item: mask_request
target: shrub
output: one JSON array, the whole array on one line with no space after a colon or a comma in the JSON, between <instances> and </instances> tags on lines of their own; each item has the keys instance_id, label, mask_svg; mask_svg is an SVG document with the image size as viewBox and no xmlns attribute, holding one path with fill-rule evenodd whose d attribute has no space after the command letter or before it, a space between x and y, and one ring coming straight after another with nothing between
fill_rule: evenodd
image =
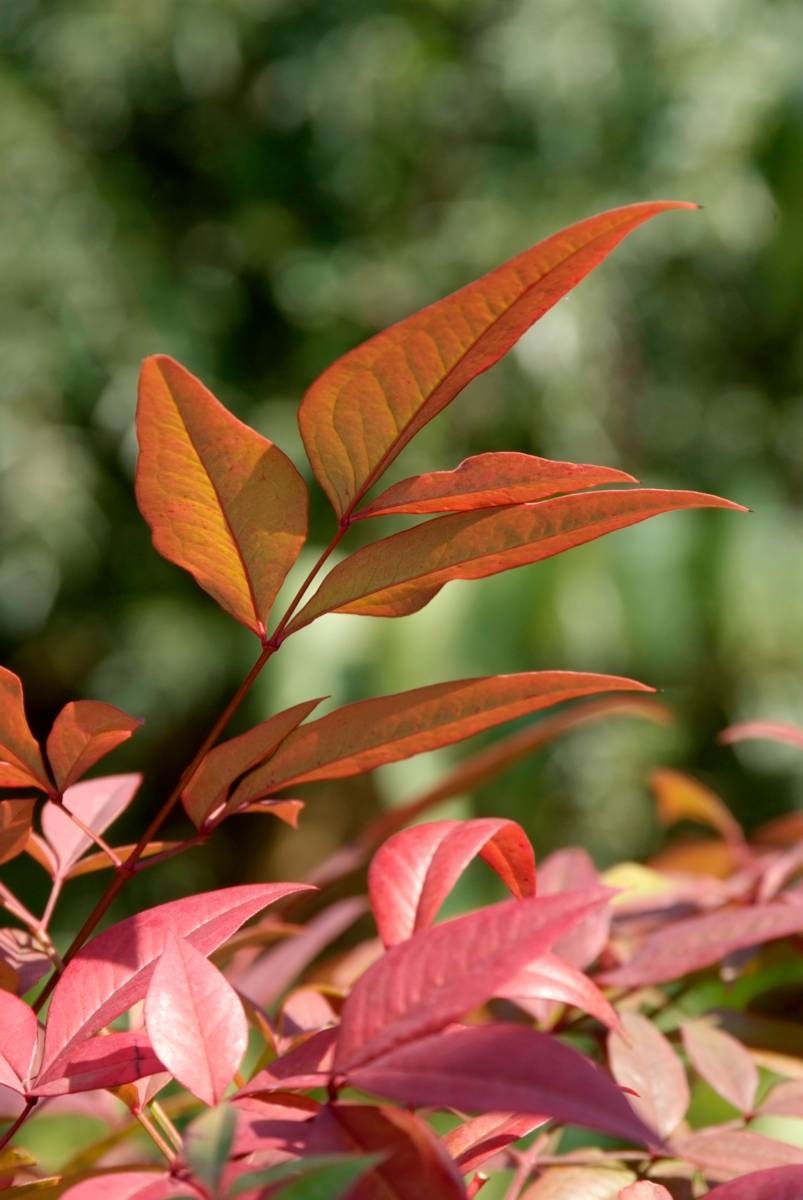
<instances>
[{"instance_id":1,"label":"shrub","mask_svg":"<svg viewBox=\"0 0 803 1200\"><path fill-rule=\"evenodd\" d=\"M468 789L581 722L621 713L659 720L666 714L643 683L615 676L551 670L453 681L355 703L314 718L317 698L279 712L237 737L220 738L255 679L288 638L326 613L397 617L420 610L449 580L479 578L547 557L671 509L741 506L701 493L641 488L623 471L507 453L480 454L452 469L405 479L368 500L368 494L410 439L638 225L680 203L654 202L622 208L582 221L350 352L315 381L299 408L300 428L313 471L336 511L336 532L282 614L271 623L270 610L306 539L307 486L282 450L234 418L185 368L163 355L145 360L139 397L137 499L158 551L182 568L259 641L258 659L136 845L114 847L103 835L137 793L138 775L83 776L137 730L138 721L104 702L76 700L60 712L42 750L27 727L20 679L0 671L0 862L27 852L49 873L53 887L41 918L2 884L1 901L17 924L0 932L0 1097L7 1120L0 1171L10 1193L98 1197L456 1198L476 1195L499 1170L507 1197L644 1200L698 1195L710 1182L720 1200L800 1195L803 1188L803 1150L767 1134L777 1116L803 1117L803 1095L779 1024L753 1008L783 975L784 945L803 929L796 826L774 825L750 842L717 796L678 772L658 771L653 780L662 819L702 821L715 835L648 867L625 865L602 878L581 849L558 850L539 865L523 828L506 818L414 822L442 800ZM242 885L175 899L95 932L126 881L211 838L220 824L244 812L265 813L295 826L303 804L292 795L297 785L353 776L568 702L574 703L463 761L432 790L380 820L317 869L314 881ZM42 1111L91 1112L104 1123L105 1135L48 1178L24 1148L24 1126ZM63 954L48 931L63 887L77 875L111 869L111 882ZM499 876L512 898L437 924L442 904L466 867L478 856ZM322 573L352 524L392 514L421 516L420 523L368 543ZM370 908L378 936L319 960ZM368 865L368 897L333 898L332 886ZM170 844L158 835L180 803L194 832ZM768 735L803 741L795 729L759 726L730 730L729 737ZM720 1100L702 1104L703 1086Z\"/></svg>"}]
</instances>

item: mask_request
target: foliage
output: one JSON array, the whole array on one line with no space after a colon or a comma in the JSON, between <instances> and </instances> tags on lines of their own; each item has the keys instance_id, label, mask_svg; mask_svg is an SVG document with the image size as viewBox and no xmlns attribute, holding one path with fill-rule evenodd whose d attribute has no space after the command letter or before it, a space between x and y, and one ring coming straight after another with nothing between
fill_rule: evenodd
<instances>
[{"instance_id":1,"label":"foliage","mask_svg":"<svg viewBox=\"0 0 803 1200\"><path fill-rule=\"evenodd\" d=\"M334 536L276 620L271 612L307 534L307 485L278 446L234 418L192 374L166 355L146 359L139 386L137 499L159 552L181 567L259 642L258 658L171 793L134 845L112 846L103 835L137 795L138 776L83 776L137 730L137 719L98 701L73 701L57 716L43 751L28 727L19 677L0 670L1 856L6 862L28 852L52 878L50 897L40 919L3 883L0 901L17 923L0 940L0 1097L8 1120L0 1165L9 1194L150 1197L427 1197L450 1200L477 1195L494 1169L513 1169L508 1200L610 1195L625 1200L711 1196L790 1195L803 1179L803 1151L760 1122L803 1115L796 1068L777 1024L751 1009L704 1020L721 977L746 985L750 1003L773 988L786 941L803 932L798 829L774 824L750 841L716 795L675 772L658 772L654 782L663 819L703 821L716 836L645 868L626 864L602 878L581 850L561 850L539 864L522 826L506 818L410 823L455 788L495 776L512 761L578 722L620 711L661 718L648 686L619 676L561 671L526 672L438 683L343 706L311 720L317 698L295 706L226 741L219 738L261 671L290 637L328 613L398 617L418 610L452 580L479 578L545 559L614 530L676 509L742 506L705 493L607 485L636 481L604 468L487 452L453 469L408 479L359 507L405 444L639 225L679 203L653 202L612 210L572 226L343 356L312 385L301 406L299 424L313 469L338 518ZM168 900L95 932L128 880L206 842L234 815L259 812L296 826L303 803L287 793L302 784L352 777L569 701L578 705L462 763L453 775L319 866L314 881L243 884ZM11 1143L50 1111L88 1111L104 1122L106 1134L49 1177ZM49 930L63 887L75 875L111 868L113 879L62 955ZM444 902L477 855L496 873L512 898L436 923ZM307 975L307 967L364 913L364 905L329 893L369 859L367 900L378 931ZM355 521L394 513L426 518L357 549L318 578ZM158 836L180 803L194 831L172 844ZM721 1098L726 1112L701 1121L693 1105L702 1084ZM760 722L725 734L800 739L796 730ZM128 1144L137 1126L149 1137L146 1151ZM438 1131L436 1114L450 1115L453 1128Z\"/></svg>"}]
</instances>

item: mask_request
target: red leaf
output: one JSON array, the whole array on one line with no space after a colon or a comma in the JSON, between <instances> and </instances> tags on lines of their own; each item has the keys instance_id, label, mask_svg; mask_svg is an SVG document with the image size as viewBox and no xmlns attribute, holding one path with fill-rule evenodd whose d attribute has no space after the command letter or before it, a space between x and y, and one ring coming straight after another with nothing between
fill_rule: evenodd
<instances>
[{"instance_id":1,"label":"red leaf","mask_svg":"<svg viewBox=\"0 0 803 1200\"><path fill-rule=\"evenodd\" d=\"M670 825L685 819L704 824L714 829L728 842L739 845L744 843L744 835L742 829L720 798L697 780L683 773L668 769L659 769L651 773L650 784L655 794L659 818L664 825Z\"/></svg>"},{"instance_id":2,"label":"red leaf","mask_svg":"<svg viewBox=\"0 0 803 1200\"><path fill-rule=\"evenodd\" d=\"M119 709L105 703L93 701L75 701L67 704L57 716L47 740L47 753L59 791L63 791L83 776L94 764L120 744L129 739L142 723L140 719L130 717Z\"/></svg>"},{"instance_id":3,"label":"red leaf","mask_svg":"<svg viewBox=\"0 0 803 1200\"><path fill-rule=\"evenodd\" d=\"M182 1180L177 1180L160 1171L124 1171L107 1173L84 1180L62 1193L63 1200L108 1200L112 1196L117 1200L184 1200L188 1197L202 1197L194 1185Z\"/></svg>"},{"instance_id":4,"label":"red leaf","mask_svg":"<svg viewBox=\"0 0 803 1200\"><path fill-rule=\"evenodd\" d=\"M803 749L803 729L787 723L774 721L752 721L731 726L720 733L718 740L724 744L731 744L739 741L751 739L764 739L784 742Z\"/></svg>"},{"instance_id":5,"label":"red leaf","mask_svg":"<svg viewBox=\"0 0 803 1200\"><path fill-rule=\"evenodd\" d=\"M619 1192L618 1200L672 1200L672 1194L662 1185L647 1181L639 1181L626 1187Z\"/></svg>"},{"instance_id":6,"label":"red leaf","mask_svg":"<svg viewBox=\"0 0 803 1200\"><path fill-rule=\"evenodd\" d=\"M168 356L146 358L142 368L137 419L140 453L136 481L137 504L152 530L154 546L163 556L191 573L199 584L233 617L261 637L265 636L269 610L305 539L307 523L307 487L291 462L275 445L235 418L192 374Z\"/></svg>"},{"instance_id":7,"label":"red leaf","mask_svg":"<svg viewBox=\"0 0 803 1200\"><path fill-rule=\"evenodd\" d=\"M331 1076L334 1058L334 1049L338 1031L334 1028L327 1028L305 1039L292 1050L276 1059L266 1068L256 1074L246 1086L238 1092L238 1097L248 1097L262 1093L293 1089L306 1089L324 1086Z\"/></svg>"},{"instance_id":8,"label":"red leaf","mask_svg":"<svg viewBox=\"0 0 803 1200\"><path fill-rule=\"evenodd\" d=\"M773 1168L750 1173L713 1189L709 1194L710 1200L799 1200L803 1193L803 1166L792 1165Z\"/></svg>"},{"instance_id":9,"label":"red leaf","mask_svg":"<svg viewBox=\"0 0 803 1200\"><path fill-rule=\"evenodd\" d=\"M413 436L454 399L468 382L498 361L530 326L593 269L638 225L667 209L695 207L681 202L659 201L632 205L588 218L546 239L468 286L391 327L345 355L325 371L306 393L299 412L300 429L315 475L328 494L339 517L348 514Z\"/></svg>"},{"instance_id":10,"label":"red leaf","mask_svg":"<svg viewBox=\"0 0 803 1200\"><path fill-rule=\"evenodd\" d=\"M35 787L49 791L51 786L39 747L31 732L26 719L21 681L15 674L0 666L0 787L16 786Z\"/></svg>"},{"instance_id":11,"label":"red leaf","mask_svg":"<svg viewBox=\"0 0 803 1200\"><path fill-rule=\"evenodd\" d=\"M630 474L611 468L552 461L526 454L511 452L491 452L466 459L456 469L411 477L390 487L368 506L355 515L355 519L398 513L426 513L461 512L535 501L604 484L637 482Z\"/></svg>"},{"instance_id":12,"label":"red leaf","mask_svg":"<svg viewBox=\"0 0 803 1200\"><path fill-rule=\"evenodd\" d=\"M746 511L738 504L704 493L639 488L564 496L535 503L438 517L365 546L335 566L287 628L288 634L302 628L324 613L340 613L396 618L422 609L448 581L484 578L508 569L541 561L614 531L670 511L697 508L721 508Z\"/></svg>"},{"instance_id":13,"label":"red leaf","mask_svg":"<svg viewBox=\"0 0 803 1200\"><path fill-rule=\"evenodd\" d=\"M541 895L554 895L573 889L595 887L600 884L600 876L591 858L584 849L570 847L555 851L544 859L539 870L539 891ZM555 954L579 969L584 969L596 959L608 941L611 918L610 908L603 908L591 913L557 941L553 947Z\"/></svg>"},{"instance_id":14,"label":"red leaf","mask_svg":"<svg viewBox=\"0 0 803 1200\"><path fill-rule=\"evenodd\" d=\"M684 1023L681 1027L684 1047L695 1069L717 1093L746 1116L752 1113L759 1083L759 1074L753 1059L740 1042L730 1035L703 1021Z\"/></svg>"},{"instance_id":15,"label":"red leaf","mask_svg":"<svg viewBox=\"0 0 803 1200\"><path fill-rule=\"evenodd\" d=\"M524 1115L507 1112L489 1112L466 1121L442 1137L443 1145L464 1175L475 1169L505 1148L547 1122L547 1117Z\"/></svg>"},{"instance_id":16,"label":"red leaf","mask_svg":"<svg viewBox=\"0 0 803 1200\"><path fill-rule=\"evenodd\" d=\"M145 1001L145 1023L153 1048L165 1066L180 1083L210 1107L219 1103L239 1066L247 1045L248 1029L241 1002L220 971L187 941L168 932L163 951L153 971Z\"/></svg>"},{"instance_id":17,"label":"red leaf","mask_svg":"<svg viewBox=\"0 0 803 1200\"><path fill-rule=\"evenodd\" d=\"M337 1071L349 1071L407 1042L440 1030L490 998L523 966L548 950L554 941L587 912L607 902L610 894L606 889L593 889L554 897L514 900L497 904L421 932L390 950L360 977L343 1006L335 1065ZM504 1101L490 1106L502 1109Z\"/></svg>"},{"instance_id":18,"label":"red leaf","mask_svg":"<svg viewBox=\"0 0 803 1200\"><path fill-rule=\"evenodd\" d=\"M521 826L512 821L499 818L483 818L466 821L439 821L412 827L393 836L375 854L368 872L369 894L378 930L385 945L391 946L432 925L443 902L469 863L478 854L495 870L514 896L521 898L535 894L535 862L533 850Z\"/></svg>"},{"instance_id":19,"label":"red leaf","mask_svg":"<svg viewBox=\"0 0 803 1200\"><path fill-rule=\"evenodd\" d=\"M791 935L803 931L803 910L781 902L745 907L732 907L679 921L648 936L641 944L632 959L624 965L602 973L599 978L603 984L619 987L636 987L672 980L719 962L730 953Z\"/></svg>"},{"instance_id":20,"label":"red leaf","mask_svg":"<svg viewBox=\"0 0 803 1200\"><path fill-rule=\"evenodd\" d=\"M677 1154L703 1170L707 1176L721 1180L725 1180L754 1171L775 1167L803 1164L803 1149L748 1130L708 1129L675 1141L673 1145Z\"/></svg>"},{"instance_id":21,"label":"red leaf","mask_svg":"<svg viewBox=\"0 0 803 1200\"><path fill-rule=\"evenodd\" d=\"M395 1109L341 1103L326 1105L310 1124L306 1153L312 1155L332 1153L380 1153L382 1160L348 1191L348 1200L428 1200L465 1200L465 1191L458 1171L439 1141L423 1121L414 1114Z\"/></svg>"},{"instance_id":22,"label":"red leaf","mask_svg":"<svg viewBox=\"0 0 803 1200\"><path fill-rule=\"evenodd\" d=\"M30 1006L17 997L6 991L0 990L0 1062L5 1061L22 1084L27 1080L37 1043L39 1029L36 1017Z\"/></svg>"},{"instance_id":23,"label":"red leaf","mask_svg":"<svg viewBox=\"0 0 803 1200\"><path fill-rule=\"evenodd\" d=\"M49 1005L40 1085L55 1077L61 1064L73 1050L76 1044L92 1035L145 996L156 961L162 953L169 931L186 938L201 954L209 954L226 941L248 919L281 898L309 888L307 884L283 883L259 885L245 885L194 895L149 909L110 927L85 945L67 966L54 991Z\"/></svg>"},{"instance_id":24,"label":"red leaf","mask_svg":"<svg viewBox=\"0 0 803 1200\"><path fill-rule=\"evenodd\" d=\"M75 784L65 792L62 802L64 807L79 816L83 822L97 834L102 834L130 805L142 781L140 774L126 774L102 777ZM43 806L41 818L43 832L54 857L54 875L59 878L65 878L82 854L94 844L58 805L48 802Z\"/></svg>"},{"instance_id":25,"label":"red leaf","mask_svg":"<svg viewBox=\"0 0 803 1200\"><path fill-rule=\"evenodd\" d=\"M320 702L320 698L301 703L273 716L245 733L218 745L207 754L183 791L182 800L185 810L198 829L227 798L232 784L248 770L261 764L272 755L285 739L309 714Z\"/></svg>"},{"instance_id":26,"label":"red leaf","mask_svg":"<svg viewBox=\"0 0 803 1200\"><path fill-rule=\"evenodd\" d=\"M690 1094L683 1065L669 1042L651 1021L636 1012L623 1012L621 1016L622 1031L610 1034L608 1042L609 1061L613 1075L618 1083L636 1093L631 1102L644 1121L665 1137L672 1133L683 1119L689 1106Z\"/></svg>"},{"instance_id":27,"label":"red leaf","mask_svg":"<svg viewBox=\"0 0 803 1200\"><path fill-rule=\"evenodd\" d=\"M10 861L25 851L31 832L35 802L30 799L8 799L0 801L0 864Z\"/></svg>"},{"instance_id":28,"label":"red leaf","mask_svg":"<svg viewBox=\"0 0 803 1200\"><path fill-rule=\"evenodd\" d=\"M246 777L233 793L232 804L245 803L301 782L346 777L453 743L507 721L574 698L605 691L651 691L646 685L615 676L566 672L530 672L518 674L482 677L431 685L388 696L350 704L293 732L270 761Z\"/></svg>"},{"instance_id":29,"label":"red leaf","mask_svg":"<svg viewBox=\"0 0 803 1200\"><path fill-rule=\"evenodd\" d=\"M59 1074L40 1086L37 1082L30 1091L34 1096L53 1096L119 1086L163 1071L164 1067L152 1048L147 1035L130 1031L109 1034L92 1038L81 1044L62 1062Z\"/></svg>"},{"instance_id":30,"label":"red leaf","mask_svg":"<svg viewBox=\"0 0 803 1200\"><path fill-rule=\"evenodd\" d=\"M451 1108L483 1112L498 1110L504 1105L516 1112L545 1115L564 1123L577 1124L645 1144L655 1144L656 1136L636 1115L621 1092L595 1064L551 1035L513 1024L494 1024L459 1028L404 1045L362 1066L348 1070L348 1081L359 1089L420 1107Z\"/></svg>"},{"instance_id":31,"label":"red leaf","mask_svg":"<svg viewBox=\"0 0 803 1200\"><path fill-rule=\"evenodd\" d=\"M514 1002L528 1012L537 1017L532 1001L545 1000L566 1004L580 1009L590 1014L608 1028L614 1030L619 1027L619 1019L608 1001L591 980L556 954L549 952L526 966L504 985L497 995Z\"/></svg>"}]
</instances>

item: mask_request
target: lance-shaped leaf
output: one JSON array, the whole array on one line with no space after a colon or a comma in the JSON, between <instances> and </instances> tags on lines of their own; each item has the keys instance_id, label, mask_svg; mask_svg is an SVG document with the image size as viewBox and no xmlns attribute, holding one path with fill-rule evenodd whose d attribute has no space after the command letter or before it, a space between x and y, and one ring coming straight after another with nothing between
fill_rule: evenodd
<instances>
[{"instance_id":1,"label":"lance-shaped leaf","mask_svg":"<svg viewBox=\"0 0 803 1200\"><path fill-rule=\"evenodd\" d=\"M369 895L379 934L386 946L392 946L433 923L443 902L469 863L478 854L494 869L513 895L519 898L534 895L536 874L534 852L525 832L516 822L497 818L483 818L467 821L449 820L422 824L396 834L381 847L372 860L368 874Z\"/></svg>"},{"instance_id":2,"label":"lance-shaped leaf","mask_svg":"<svg viewBox=\"0 0 803 1200\"><path fill-rule=\"evenodd\" d=\"M271 757L288 735L296 729L322 700L319 698L303 702L275 715L243 734L219 744L206 755L182 793L182 801L189 817L198 828L226 801L231 787L242 775Z\"/></svg>"},{"instance_id":3,"label":"lance-shaped leaf","mask_svg":"<svg viewBox=\"0 0 803 1200\"><path fill-rule=\"evenodd\" d=\"M585 850L574 846L555 851L544 859L539 870L539 890L541 895L551 895L574 889L598 886L601 880L593 860ZM607 943L611 920L610 909L600 909L590 914L554 945L555 953L575 967L581 969L588 967L597 957Z\"/></svg>"},{"instance_id":4,"label":"lance-shaped leaf","mask_svg":"<svg viewBox=\"0 0 803 1200\"><path fill-rule=\"evenodd\" d=\"M487 1112L506 1104L516 1112L545 1115L565 1123L581 1125L645 1144L654 1144L657 1136L633 1111L624 1095L594 1063L552 1036L512 1024L492 1024L456 1029L415 1041L348 1072L349 1081L360 1089L416 1106Z\"/></svg>"},{"instance_id":5,"label":"lance-shaped leaf","mask_svg":"<svg viewBox=\"0 0 803 1200\"><path fill-rule=\"evenodd\" d=\"M247 1023L241 1002L220 971L186 940L168 931L165 946L152 974L145 1001L145 1023L153 1048L166 1067L180 1083L210 1107L219 1103L239 1066L247 1045Z\"/></svg>"},{"instance_id":6,"label":"lance-shaped leaf","mask_svg":"<svg viewBox=\"0 0 803 1200\"><path fill-rule=\"evenodd\" d=\"M40 1085L57 1075L60 1064L79 1042L92 1035L145 996L155 964L164 949L169 931L188 940L201 954L210 954L240 928L249 918L284 897L310 888L303 884L281 883L258 885L245 885L194 895L149 909L114 925L87 943L68 964L53 993L48 1012Z\"/></svg>"},{"instance_id":7,"label":"lance-shaped leaf","mask_svg":"<svg viewBox=\"0 0 803 1200\"><path fill-rule=\"evenodd\" d=\"M338 1103L326 1105L309 1125L309 1138L305 1151L311 1154L362 1153L382 1155L379 1163L348 1192L349 1200L448 1200L465 1200L465 1192L459 1172L439 1141L422 1119L411 1113L389 1108Z\"/></svg>"},{"instance_id":8,"label":"lance-shaped leaf","mask_svg":"<svg viewBox=\"0 0 803 1200\"><path fill-rule=\"evenodd\" d=\"M720 962L728 954L803 931L803 906L775 902L744 907L733 907L675 922L646 937L629 962L619 967L603 972L598 978L603 984L618 987L636 987L673 980L689 973Z\"/></svg>"},{"instance_id":9,"label":"lance-shaped leaf","mask_svg":"<svg viewBox=\"0 0 803 1200\"><path fill-rule=\"evenodd\" d=\"M536 501L605 484L637 482L632 475L612 468L553 461L517 452L490 452L464 460L456 469L415 476L393 485L357 514L354 519L401 513L421 514L470 511Z\"/></svg>"},{"instance_id":10,"label":"lance-shaped leaf","mask_svg":"<svg viewBox=\"0 0 803 1200\"><path fill-rule=\"evenodd\" d=\"M24 1083L28 1077L37 1043L39 1029L36 1017L30 1006L20 999L6 991L0 990L0 1064L7 1064L18 1081ZM0 1081L10 1087L7 1080L0 1076Z\"/></svg>"},{"instance_id":11,"label":"lance-shaped leaf","mask_svg":"<svg viewBox=\"0 0 803 1200\"><path fill-rule=\"evenodd\" d=\"M276 1059L266 1068L258 1072L245 1087L238 1093L238 1097L247 1097L264 1093L325 1086L331 1076L337 1032L336 1028L327 1028L303 1040L292 1050Z\"/></svg>"},{"instance_id":12,"label":"lance-shaped leaf","mask_svg":"<svg viewBox=\"0 0 803 1200\"><path fill-rule=\"evenodd\" d=\"M540 1014L542 1000L552 1001L578 1008L593 1016L609 1029L614 1030L619 1029L619 1020L613 1008L593 982L585 975L556 954L546 953L525 967L503 985L497 994L499 998L509 999L537 1018Z\"/></svg>"},{"instance_id":13,"label":"lance-shaped leaf","mask_svg":"<svg viewBox=\"0 0 803 1200\"><path fill-rule=\"evenodd\" d=\"M593 1166L566 1165L548 1168L541 1173L538 1179L522 1195L522 1200L597 1200L618 1200L622 1186L635 1179L634 1173L617 1164L601 1164Z\"/></svg>"},{"instance_id":14,"label":"lance-shaped leaf","mask_svg":"<svg viewBox=\"0 0 803 1200\"><path fill-rule=\"evenodd\" d=\"M615 490L567 495L535 503L438 517L359 549L335 567L290 624L287 632L295 632L326 612L396 618L420 610L450 581L483 578L511 568L538 562L610 533L666 512L697 508L722 508L746 511L738 504L703 493L637 488L626 491Z\"/></svg>"},{"instance_id":15,"label":"lance-shaped leaf","mask_svg":"<svg viewBox=\"0 0 803 1200\"><path fill-rule=\"evenodd\" d=\"M195 1200L203 1200L202 1193L192 1184L185 1180L179 1180L161 1171L134 1171L125 1170L112 1173L106 1172L80 1182L61 1193L63 1200L108 1200L112 1196L117 1200Z\"/></svg>"},{"instance_id":16,"label":"lance-shaped leaf","mask_svg":"<svg viewBox=\"0 0 803 1200\"><path fill-rule=\"evenodd\" d=\"M75 784L66 791L62 801L64 808L75 813L87 827L97 834L102 834L132 802L142 780L140 774L124 774L97 778ZM59 805L49 802L43 806L41 818L43 833L54 860L49 867L55 878L65 879L86 850L93 845L92 841L69 817ZM47 857L42 860L47 869Z\"/></svg>"},{"instance_id":17,"label":"lance-shaped leaf","mask_svg":"<svg viewBox=\"0 0 803 1200\"><path fill-rule=\"evenodd\" d=\"M599 888L553 897L506 901L425 930L392 948L358 979L342 1010L335 1066L337 1071L349 1071L402 1044L442 1029L496 994L499 988L528 962L549 950L556 939L588 912L608 902L609 890ZM503 1101L490 1107L505 1107Z\"/></svg>"},{"instance_id":18,"label":"lance-shaped leaf","mask_svg":"<svg viewBox=\"0 0 803 1200\"><path fill-rule=\"evenodd\" d=\"M259 1196L263 1198L276 1196L278 1200L337 1200L353 1194L352 1185L384 1156L379 1154L368 1155L340 1154L307 1156L258 1171L243 1171L225 1193L233 1198L247 1191L253 1197L258 1186L267 1190L260 1191Z\"/></svg>"},{"instance_id":19,"label":"lance-shaped leaf","mask_svg":"<svg viewBox=\"0 0 803 1200\"><path fill-rule=\"evenodd\" d=\"M293 732L268 763L247 776L233 793L231 804L242 804L302 782L347 777L460 741L504 722L571 699L607 691L651 691L650 687L622 677L568 672L530 672L513 675L490 676L449 682L350 704Z\"/></svg>"},{"instance_id":20,"label":"lance-shaped leaf","mask_svg":"<svg viewBox=\"0 0 803 1200\"><path fill-rule=\"evenodd\" d=\"M702 1169L708 1176L721 1180L726 1180L758 1170L799 1164L803 1167L803 1149L749 1130L717 1129L707 1129L675 1141L674 1148L677 1154Z\"/></svg>"},{"instance_id":21,"label":"lance-shaped leaf","mask_svg":"<svg viewBox=\"0 0 803 1200\"><path fill-rule=\"evenodd\" d=\"M309 389L299 411L299 425L312 468L339 516L348 514L413 436L455 398L467 383L498 361L530 326L591 271L638 225L667 209L696 207L679 202L658 201L627 206L588 218L548 238L478 280L382 332L335 362Z\"/></svg>"},{"instance_id":22,"label":"lance-shaped leaf","mask_svg":"<svg viewBox=\"0 0 803 1200\"><path fill-rule=\"evenodd\" d=\"M51 786L39 747L29 728L25 713L21 680L8 669L0 667L0 787L37 787L49 792Z\"/></svg>"},{"instance_id":23,"label":"lance-shaped leaf","mask_svg":"<svg viewBox=\"0 0 803 1200\"><path fill-rule=\"evenodd\" d=\"M798 1200L803 1193L803 1166L790 1165L756 1171L714 1188L708 1195L711 1200Z\"/></svg>"},{"instance_id":24,"label":"lance-shaped leaf","mask_svg":"<svg viewBox=\"0 0 803 1200\"><path fill-rule=\"evenodd\" d=\"M685 1022L681 1028L683 1043L690 1060L697 1071L715 1091L743 1114L752 1114L759 1082L759 1074L753 1059L743 1045L729 1034L703 1021Z\"/></svg>"},{"instance_id":25,"label":"lance-shaped leaf","mask_svg":"<svg viewBox=\"0 0 803 1200\"><path fill-rule=\"evenodd\" d=\"M611 1070L617 1082L637 1094L632 1099L633 1106L646 1123L657 1130L662 1137L668 1137L684 1118L690 1102L690 1094L683 1065L669 1042L653 1023L639 1013L626 1012L621 1014L622 1032L611 1032L608 1042L608 1051Z\"/></svg>"},{"instance_id":26,"label":"lance-shaped leaf","mask_svg":"<svg viewBox=\"0 0 803 1200\"><path fill-rule=\"evenodd\" d=\"M442 1137L443 1144L463 1174L467 1174L508 1146L544 1124L550 1118L533 1115L521 1115L509 1112L488 1112L464 1122Z\"/></svg>"},{"instance_id":27,"label":"lance-shaped leaf","mask_svg":"<svg viewBox=\"0 0 803 1200\"><path fill-rule=\"evenodd\" d=\"M140 451L136 482L137 502L152 531L154 546L166 558L190 572L199 584L231 615L260 637L265 636L269 610L306 537L308 490L292 463L275 445L235 418L192 374L169 357L159 355L146 359L141 374L137 423Z\"/></svg>"},{"instance_id":28,"label":"lance-shaped leaf","mask_svg":"<svg viewBox=\"0 0 803 1200\"><path fill-rule=\"evenodd\" d=\"M740 741L754 739L761 739L778 741L793 745L799 748L803 748L803 729L787 723L775 721L753 721L739 724L729 727L720 733L718 740L724 744L731 744Z\"/></svg>"},{"instance_id":29,"label":"lance-shaped leaf","mask_svg":"<svg viewBox=\"0 0 803 1200\"><path fill-rule=\"evenodd\" d=\"M147 1036L142 1032L125 1031L92 1038L81 1044L62 1062L60 1073L41 1085L36 1080L30 1094L46 1097L120 1086L163 1071L164 1067L154 1051Z\"/></svg>"},{"instance_id":30,"label":"lance-shaped leaf","mask_svg":"<svg viewBox=\"0 0 803 1200\"><path fill-rule=\"evenodd\" d=\"M142 723L140 719L130 717L119 709L105 703L94 701L75 701L67 704L56 718L47 740L47 754L59 791L63 792L80 778L98 761L131 736Z\"/></svg>"},{"instance_id":31,"label":"lance-shaped leaf","mask_svg":"<svg viewBox=\"0 0 803 1200\"><path fill-rule=\"evenodd\" d=\"M698 822L714 829L727 841L737 845L743 844L744 836L740 826L720 798L697 780L681 772L668 769L658 769L650 774L650 784L655 795L658 815L664 825L670 825L683 820Z\"/></svg>"},{"instance_id":32,"label":"lance-shaped leaf","mask_svg":"<svg viewBox=\"0 0 803 1200\"><path fill-rule=\"evenodd\" d=\"M10 861L24 851L28 843L31 832L34 809L34 801L30 799L0 800L0 864Z\"/></svg>"}]
</instances>

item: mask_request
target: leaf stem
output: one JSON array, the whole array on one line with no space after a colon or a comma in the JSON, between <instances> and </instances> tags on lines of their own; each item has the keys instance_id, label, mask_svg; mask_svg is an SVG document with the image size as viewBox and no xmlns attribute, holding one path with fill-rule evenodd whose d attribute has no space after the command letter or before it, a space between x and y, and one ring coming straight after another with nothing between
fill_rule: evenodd
<instances>
[{"instance_id":1,"label":"leaf stem","mask_svg":"<svg viewBox=\"0 0 803 1200\"><path fill-rule=\"evenodd\" d=\"M6 1131L0 1140L0 1153L6 1147L31 1114L38 1103L38 1098L34 1097L29 1097L26 1101L25 1107L18 1117Z\"/></svg>"},{"instance_id":2,"label":"leaf stem","mask_svg":"<svg viewBox=\"0 0 803 1200\"><path fill-rule=\"evenodd\" d=\"M291 601L267 644L275 644L277 649L284 639L282 635L284 630L294 614L303 597L322 567L328 559L344 536L350 526L350 519L343 517L335 534L310 570Z\"/></svg>"}]
</instances>

